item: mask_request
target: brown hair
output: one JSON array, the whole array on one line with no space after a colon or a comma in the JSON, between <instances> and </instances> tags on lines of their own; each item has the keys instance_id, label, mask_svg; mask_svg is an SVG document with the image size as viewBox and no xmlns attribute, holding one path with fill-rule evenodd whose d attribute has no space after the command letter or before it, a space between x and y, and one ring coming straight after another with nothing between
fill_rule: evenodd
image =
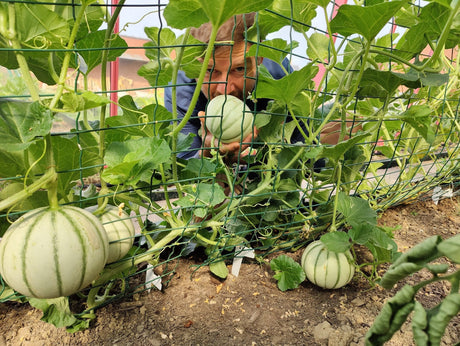
<instances>
[{"instance_id":1,"label":"brown hair","mask_svg":"<svg viewBox=\"0 0 460 346\"><path fill-rule=\"evenodd\" d=\"M239 42L244 41L245 37L245 31L254 24L255 16L256 12L252 12L252 13L236 15L226 21L219 29L217 34L216 41L228 41L232 40L235 42ZM211 23L204 23L198 28L192 28L190 32L192 36L201 41L205 43L209 42L212 27Z\"/></svg>"}]
</instances>

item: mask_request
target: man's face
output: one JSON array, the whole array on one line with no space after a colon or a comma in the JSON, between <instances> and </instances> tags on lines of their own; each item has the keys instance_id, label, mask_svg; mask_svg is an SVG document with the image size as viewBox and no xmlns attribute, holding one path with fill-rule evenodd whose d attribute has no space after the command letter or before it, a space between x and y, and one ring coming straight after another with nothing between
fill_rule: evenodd
<instances>
[{"instance_id":1,"label":"man's face","mask_svg":"<svg viewBox=\"0 0 460 346\"><path fill-rule=\"evenodd\" d=\"M234 45L233 48L229 46L224 46L216 48L215 52L211 58L208 65L208 69L201 89L204 94L209 100L219 95L227 94L232 95L244 100L254 88L255 82L256 69L257 65L254 57L244 57L245 48L249 48L243 41Z\"/></svg>"}]
</instances>

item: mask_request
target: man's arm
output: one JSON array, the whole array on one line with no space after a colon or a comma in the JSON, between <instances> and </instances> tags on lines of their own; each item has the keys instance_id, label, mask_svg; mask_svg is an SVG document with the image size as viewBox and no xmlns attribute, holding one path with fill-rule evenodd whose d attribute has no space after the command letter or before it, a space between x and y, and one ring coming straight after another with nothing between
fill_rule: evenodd
<instances>
[{"instance_id":1,"label":"man's arm","mask_svg":"<svg viewBox=\"0 0 460 346\"><path fill-rule=\"evenodd\" d=\"M177 116L176 121L180 122L184 117L190 105L191 100L196 87L195 81L186 77L185 73L183 71L179 71L176 90ZM188 159L188 158L197 157L198 151L197 151L201 146L201 139L198 133L200 126L200 122L197 117L199 109L199 105L203 102L199 100L194 110L190 119L182 129L181 133L186 135L190 134L194 135L192 144L190 148L193 150L178 153L177 157ZM172 87L167 87L164 92L164 106L172 113Z\"/></svg>"}]
</instances>

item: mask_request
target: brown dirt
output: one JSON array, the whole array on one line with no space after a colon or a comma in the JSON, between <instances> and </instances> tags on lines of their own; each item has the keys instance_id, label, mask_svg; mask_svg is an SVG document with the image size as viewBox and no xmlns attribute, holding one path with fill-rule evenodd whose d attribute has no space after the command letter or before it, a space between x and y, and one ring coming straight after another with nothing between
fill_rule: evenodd
<instances>
[{"instance_id":1,"label":"brown dirt","mask_svg":"<svg viewBox=\"0 0 460 346\"><path fill-rule=\"evenodd\" d=\"M191 260L182 260L177 267L176 273L164 292L154 291L137 295L122 302L118 302L97 310L97 318L89 330L72 334L40 321L41 312L25 304L5 303L0 305L0 345L201 345L362 345L364 335L387 299L396 291L386 291L378 287L372 290L363 278L357 277L346 287L336 290L323 290L306 281L298 289L285 292L279 291L268 263L261 265L245 260L238 277L231 276L225 281L216 280L204 267L192 275ZM379 220L380 224L400 228L395 233L395 239L402 251L432 235L438 234L445 238L457 234L460 229L460 198L443 199L437 206L431 201L424 201L387 210ZM446 285L439 283L430 286L419 293L418 299L427 307L435 306L449 290ZM452 345L460 341L460 316L456 316L451 322L443 338L442 345ZM410 324L406 323L387 345L413 345ZM422 273L408 279L412 283L417 282L426 274ZM298 260L302 251L288 254Z\"/></svg>"}]
</instances>

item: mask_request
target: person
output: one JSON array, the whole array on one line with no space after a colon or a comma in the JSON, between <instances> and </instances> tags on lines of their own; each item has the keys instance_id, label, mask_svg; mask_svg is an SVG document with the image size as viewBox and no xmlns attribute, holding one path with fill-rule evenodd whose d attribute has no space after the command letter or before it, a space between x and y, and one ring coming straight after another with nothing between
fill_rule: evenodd
<instances>
[{"instance_id":1,"label":"person","mask_svg":"<svg viewBox=\"0 0 460 346\"><path fill-rule=\"evenodd\" d=\"M204 127L204 113L208 101L219 95L232 95L246 101L246 105L253 111L261 111L267 107L269 99L258 99L256 103L247 98L250 92L254 90L256 73L259 64L263 64L275 80L285 76L285 72L279 64L267 59L245 56L245 52L250 48L250 43L245 41L245 31L254 24L255 13L233 16L219 28L215 41L233 41L234 45L227 45L215 46L214 52L209 62L208 67L198 100L189 121L180 132L184 134L194 134L193 141L189 149L178 153L177 157L186 159L203 155L208 155L208 148L214 147L216 143L212 143L212 135L205 131L201 131L208 134L203 137L199 135L200 128ZM177 82L176 93L177 112L179 121L183 118L189 107L191 99L196 87L196 81L188 78L183 71L179 71ZM223 154L235 157L237 153L242 152L257 135L257 128L242 141L225 144L219 142L219 151ZM206 23L197 28L191 28L191 35L204 43L208 43L210 34L212 28L210 23ZM165 88L165 107L172 112L172 88ZM292 69L287 59L282 63L285 70L291 73Z\"/></svg>"},{"instance_id":2,"label":"person","mask_svg":"<svg viewBox=\"0 0 460 346\"><path fill-rule=\"evenodd\" d=\"M260 112L268 106L269 99L258 99L256 103L246 97L254 90L256 83L256 76L258 65L263 64L274 79L279 79L293 71L287 58L282 62L284 70L277 62L261 57L245 56L251 45L245 38L245 31L255 23L255 13L249 13L235 16L226 21L218 30L216 42L233 41L234 45L217 45L209 62L208 67L198 100L188 123L182 128L181 132L186 135L190 133L194 135L192 143L189 149L177 153L177 157L185 159L202 156L209 156L210 148L217 147L213 137L204 127L204 118L206 106L209 101L219 95L233 95L245 101L250 110ZM183 71L179 71L176 90L177 116L179 121L183 118L189 107L194 92L196 88L196 81L187 77ZM243 141L225 144L218 143L220 152L228 158L237 160L238 154L243 152L257 135L257 129L255 128ZM323 143L336 144L341 122L328 124L320 137ZM202 42L208 43L212 27L210 23L206 23L197 28L191 28L191 35ZM164 104L167 109L172 113L172 88L165 88ZM291 143L304 142L304 137L296 127L291 137ZM304 126L303 131L308 133Z\"/></svg>"}]
</instances>

